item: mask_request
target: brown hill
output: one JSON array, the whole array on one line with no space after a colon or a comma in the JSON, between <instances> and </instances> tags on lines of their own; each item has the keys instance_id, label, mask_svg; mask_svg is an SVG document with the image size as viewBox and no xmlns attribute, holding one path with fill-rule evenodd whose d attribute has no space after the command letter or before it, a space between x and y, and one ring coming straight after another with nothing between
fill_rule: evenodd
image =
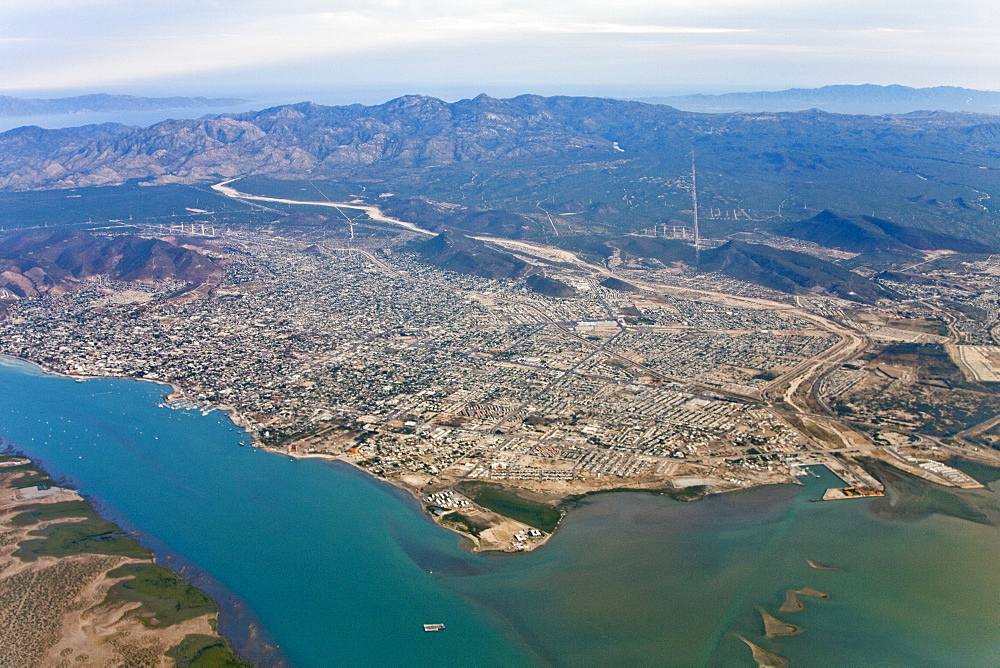
<instances>
[{"instance_id":1,"label":"brown hill","mask_svg":"<svg viewBox=\"0 0 1000 668\"><path fill-rule=\"evenodd\" d=\"M561 298L570 298L576 295L577 292L575 288L558 279L553 278L538 274L527 276L526 283L527 287L536 292L547 296Z\"/></svg>"},{"instance_id":2,"label":"brown hill","mask_svg":"<svg viewBox=\"0 0 1000 668\"><path fill-rule=\"evenodd\" d=\"M447 270L459 273L471 274L492 279L514 279L532 275L536 271L530 264L511 254L492 247L476 239L449 230L425 241L416 242L410 247L425 261Z\"/></svg>"},{"instance_id":3,"label":"brown hill","mask_svg":"<svg viewBox=\"0 0 1000 668\"><path fill-rule=\"evenodd\" d=\"M30 230L0 236L0 289L5 289L18 297L29 297L52 290L69 290L82 279L93 276L103 276L122 281L166 280L171 279L194 283L201 283L217 279L221 274L221 268L211 259L196 251L161 240L128 235L101 237L77 230L69 231Z\"/></svg>"}]
</instances>

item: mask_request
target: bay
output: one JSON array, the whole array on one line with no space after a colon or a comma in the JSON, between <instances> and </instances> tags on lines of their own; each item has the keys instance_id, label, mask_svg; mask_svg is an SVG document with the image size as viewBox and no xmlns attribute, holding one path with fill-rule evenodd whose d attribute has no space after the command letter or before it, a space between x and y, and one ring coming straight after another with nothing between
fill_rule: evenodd
<instances>
[{"instance_id":1,"label":"bay","mask_svg":"<svg viewBox=\"0 0 1000 668\"><path fill-rule=\"evenodd\" d=\"M752 666L743 637L801 666L1000 666L1000 574L996 565L1000 544L998 527L936 515L908 521L883 519L870 511L868 500L810 503L838 480L823 469L802 486L782 485L683 503L647 494L619 493L593 496L570 514L554 538L535 553L510 556L472 555L463 550L459 537L432 524L410 496L344 464L289 458L255 450L223 414L158 408L166 386L126 380L75 380L46 374L26 363L0 358L0 436L91 496L111 518L136 531L163 559L181 564L224 602L224 629L264 662L302 666L377 665ZM806 586L830 593L829 600L802 597L805 611L779 614L786 590ZM765 639L758 606L803 630L796 636ZM263 627L258 640L240 639L239 629L252 621ZM423 633L424 622L445 622L445 632ZM977 497L995 505L997 483ZM806 559L835 567L825 571L810 567ZM281 648L269 655L268 642Z\"/></svg>"},{"instance_id":2,"label":"bay","mask_svg":"<svg viewBox=\"0 0 1000 668\"><path fill-rule=\"evenodd\" d=\"M40 460L53 478L66 477L123 526L139 530L154 549L166 550L210 578L249 607L289 663L300 666L354 665L493 666L532 663L532 659L497 619L440 585L408 557L401 544L419 545L424 551L459 550L456 535L444 532L420 514L415 502L349 467L316 460L294 460L240 445L247 440L223 414L156 408L169 387L130 380L75 380L41 373L25 363L5 361L0 366L0 437ZM446 622L446 632L424 633L422 623Z\"/></svg>"}]
</instances>

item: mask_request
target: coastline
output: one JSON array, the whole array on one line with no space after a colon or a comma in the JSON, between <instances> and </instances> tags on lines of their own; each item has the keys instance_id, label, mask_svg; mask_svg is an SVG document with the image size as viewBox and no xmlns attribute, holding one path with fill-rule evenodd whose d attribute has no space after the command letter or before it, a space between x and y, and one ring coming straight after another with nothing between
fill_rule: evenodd
<instances>
[{"instance_id":1,"label":"coastline","mask_svg":"<svg viewBox=\"0 0 1000 668\"><path fill-rule=\"evenodd\" d=\"M127 376L99 375L72 374L54 370L42 363L18 356L2 353L0 359L4 358L14 360L37 368L45 374L81 381L92 380L124 380L151 383L169 387L172 391L163 397L164 402L169 403L187 398L184 388L171 381L157 379ZM251 445L263 450L267 449L252 435L249 422L238 413L235 408L223 405L207 404L216 410L223 412L234 425L245 432L252 440Z\"/></svg>"},{"instance_id":2,"label":"coastline","mask_svg":"<svg viewBox=\"0 0 1000 668\"><path fill-rule=\"evenodd\" d=\"M74 491L53 485L44 469L32 458L16 455L2 455L0 471L0 534L4 535L0 553L0 601L8 601L4 624L0 624L0 664L15 658L19 665L64 665L68 659L90 665L134 664L165 665L171 658L179 663L203 656L230 666L250 666L238 657L228 639L218 633L219 604L167 566L157 563L154 553L100 515L92 502Z\"/></svg>"},{"instance_id":3,"label":"coastline","mask_svg":"<svg viewBox=\"0 0 1000 668\"><path fill-rule=\"evenodd\" d=\"M169 386L172 390L170 394L184 394L183 388L170 381L147 378L124 376L112 376L92 375L64 372L55 370L48 366L40 362L2 352L0 359L4 358L17 361L35 367L40 370L45 374L81 381L92 380L128 380L152 383ZM165 400L171 395L165 395Z\"/></svg>"},{"instance_id":4,"label":"coastline","mask_svg":"<svg viewBox=\"0 0 1000 668\"><path fill-rule=\"evenodd\" d=\"M498 541L486 539L469 531L463 531L459 525L441 521L440 517L427 511L419 490L401 481L373 475L349 457L318 453L300 453L288 451L279 447L266 446L252 433L249 422L232 407L212 404L212 407L224 413L231 422L251 439L250 446L268 453L299 459L315 458L343 462L368 475L407 492L419 503L424 511L437 525L461 536L471 543L471 553L495 551L507 552L530 551L536 549L548 541L552 534L548 533L525 545L522 549L504 549L509 545L509 541ZM55 370L40 362L12 355L2 354L0 359L6 358L31 366L46 374L74 380L126 380L152 383L169 387L172 391L163 397L166 403L187 397L184 389L171 381L127 376L103 376L65 373ZM513 529L513 533L531 528L506 518L512 525L507 530Z\"/></svg>"},{"instance_id":5,"label":"coastline","mask_svg":"<svg viewBox=\"0 0 1000 668\"><path fill-rule=\"evenodd\" d=\"M252 432L249 423L232 407L212 404L213 408L223 412L231 422L251 439L250 446L268 453L299 459L315 458L343 462L364 473L406 492L418 502L425 513L439 526L463 537L471 544L470 551L474 553L487 552L528 552L543 546L555 532L549 532L525 542L516 541L524 547L513 547L514 542L507 536L529 531L533 528L482 508L481 512L492 514L499 518L491 528L497 529L505 536L499 540L461 528L460 524L442 521L442 517L428 511L420 490L400 480L376 476L347 456L318 453L299 453L277 447L264 445ZM75 380L104 379L128 380L153 383L169 387L172 391L163 398L167 402L187 397L184 389L171 381L127 376L102 376L66 373L55 370L40 362L12 355L5 354L0 357L16 361L34 367L43 373ZM181 395L172 400L172 395Z\"/></svg>"},{"instance_id":6,"label":"coastline","mask_svg":"<svg viewBox=\"0 0 1000 668\"><path fill-rule=\"evenodd\" d=\"M374 475L346 454L302 453L293 450L294 442L279 446L267 446L257 438L251 424L233 407L215 404L205 404L224 413L229 421L249 438L249 445L259 450L296 459L316 458L345 463L373 478L408 493L435 524L466 539L467 549L473 553L511 553L530 552L546 544L557 530L562 521L575 505L592 495L615 492L640 492L671 496L680 500L696 500L709 495L748 488L710 489L701 484L694 494L684 493L685 488L676 488L676 495L661 481L652 482L648 487L639 486L633 481L618 487L612 483L571 491L546 494L557 498L551 506L560 513L560 519L551 530L538 532L537 528L465 499L468 503L457 518L434 512L435 506L426 501L428 493L454 488L453 482L421 488L401 478ZM34 360L5 354L0 356L33 367L43 373L73 380L125 380L152 383L168 387L171 391L162 398L167 403L188 398L184 388L171 381L130 376L92 375L61 372ZM508 490L533 493L538 491L492 482Z\"/></svg>"},{"instance_id":7,"label":"coastline","mask_svg":"<svg viewBox=\"0 0 1000 668\"><path fill-rule=\"evenodd\" d=\"M564 489L546 489L540 486L512 485L495 482L487 483L505 490L519 502L542 506L560 515L557 522L543 529L534 524L522 522L496 509L482 505L458 490L466 480L444 476L436 478L415 475L391 476L375 475L346 453L300 452L296 441L292 440L279 445L267 445L257 438L253 425L232 406L204 403L204 407L222 411L229 421L247 437L249 445L259 450L296 459L314 458L342 462L374 478L403 491L413 498L436 525L463 537L465 549L473 553L518 553L536 550L548 542L571 510L590 496L614 492L640 492L666 496L683 501L693 501L712 495L790 482L794 484L798 479L763 481L747 486L712 485L706 479L702 484L675 487L666 479L645 481L622 480L620 485L608 478L583 481ZM40 362L12 355L0 355L0 359L6 359L30 366L42 373L75 380L117 379L154 383L171 389L163 398L166 404L189 398L183 387L171 381L129 376L87 375L57 371ZM444 508L430 500L433 495L445 493L460 505ZM533 497L544 497L544 503L528 500Z\"/></svg>"},{"instance_id":8,"label":"coastline","mask_svg":"<svg viewBox=\"0 0 1000 668\"><path fill-rule=\"evenodd\" d=\"M431 510L434 506L426 501L426 491L402 479L374 475L349 456L315 452L305 453L292 451L289 447L259 445L255 442L254 447L264 451L294 459L317 459L346 464L369 477L403 491L415 500L435 524L466 539L466 547L470 553L503 553L512 554L534 551L549 542L570 512L594 496L616 493L639 493L665 497L684 502L694 502L714 495L751 490L775 484L802 484L797 479L757 485L751 488L711 489L704 485L688 487L669 487L661 481L646 487L638 486L634 483L618 486L614 485L559 495L557 501L551 504L551 508L559 513L559 519L550 531L543 531L531 541L514 547L509 540L494 540L472 532L459 525L445 521ZM514 532L528 531L533 527L477 505L480 512L494 515L503 519ZM514 493L532 493L536 490L492 482L487 482ZM451 489L454 484L444 484L442 488Z\"/></svg>"},{"instance_id":9,"label":"coastline","mask_svg":"<svg viewBox=\"0 0 1000 668\"><path fill-rule=\"evenodd\" d=\"M163 545L158 538L130 527L118 513L109 510L99 497L95 498L88 495L85 499L100 516L126 529L128 533L141 535L144 543L149 543L156 560L172 570L179 573L198 588L207 591L220 608L218 619L218 633L252 661L263 660L269 665L282 666L287 665L280 652L261 629L259 622L254 614L245 603L209 575ZM184 390L174 383L162 380L121 376L77 375L57 371L40 362L8 354L0 354L0 364L7 360L29 367L43 375L50 375L66 379L139 381L170 387L171 394L178 393L184 394ZM250 436L249 432L233 418L233 412L223 411L233 424ZM33 456L32 460L43 470L47 463L42 459ZM0 450L7 444L0 437ZM17 452L17 444L12 446ZM254 446L259 447L254 439Z\"/></svg>"},{"instance_id":10,"label":"coastline","mask_svg":"<svg viewBox=\"0 0 1000 668\"><path fill-rule=\"evenodd\" d=\"M504 552L508 553L533 551L548 542L555 532L548 532L536 537L530 542L523 543L524 547L512 548L509 540L494 540L461 528L457 523L442 521L442 517L428 510L429 506L425 500L425 495L418 489L401 480L376 476L347 456L321 453L305 453L287 452L278 447L260 445L255 442L253 446L263 451L296 459L318 459L344 463L372 478L405 492L419 504L423 513L429 517L435 524L464 538L469 551L473 553ZM529 531L532 527L505 517L503 522L496 523L502 528L506 522L508 532L515 533ZM492 512L482 508L482 512ZM504 517L494 512L499 517Z\"/></svg>"}]
</instances>

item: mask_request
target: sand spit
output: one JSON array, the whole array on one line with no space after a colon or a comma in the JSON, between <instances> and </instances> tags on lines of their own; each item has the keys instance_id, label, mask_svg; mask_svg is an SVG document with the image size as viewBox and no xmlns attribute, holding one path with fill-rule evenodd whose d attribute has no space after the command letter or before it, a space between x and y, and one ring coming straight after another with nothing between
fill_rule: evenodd
<instances>
[{"instance_id":1,"label":"sand spit","mask_svg":"<svg viewBox=\"0 0 1000 668\"><path fill-rule=\"evenodd\" d=\"M799 598L797 594L797 590L791 589L787 589L785 595L785 601L779 609L779 612L784 613L791 613L803 611L806 607Z\"/></svg>"},{"instance_id":2,"label":"sand spit","mask_svg":"<svg viewBox=\"0 0 1000 668\"><path fill-rule=\"evenodd\" d=\"M785 600L778 612L785 613L800 612L806 607L799 597L806 596L817 598L826 599L831 598L828 593L809 587L798 589L786 589Z\"/></svg>"},{"instance_id":3,"label":"sand spit","mask_svg":"<svg viewBox=\"0 0 1000 668\"><path fill-rule=\"evenodd\" d=\"M772 639L778 637L794 635L801 632L801 628L778 619L769 613L763 607L758 607L758 610L761 615L765 629L765 638Z\"/></svg>"},{"instance_id":4,"label":"sand spit","mask_svg":"<svg viewBox=\"0 0 1000 668\"><path fill-rule=\"evenodd\" d=\"M552 533L540 532L538 536L531 536L532 527L474 504L470 501L468 505L462 508L461 519L457 519L449 513L444 515L428 513L435 523L470 540L469 551L474 552L529 552L545 544L551 537ZM355 459L347 456L318 453L298 453L290 449L255 445L264 451L297 459L321 459L346 463L370 476L370 471L358 465ZM377 480L394 486L407 492L426 509L428 505L426 501L427 491L420 489L418 480L401 477L391 478L372 476Z\"/></svg>"},{"instance_id":5,"label":"sand spit","mask_svg":"<svg viewBox=\"0 0 1000 668\"><path fill-rule=\"evenodd\" d=\"M752 651L753 659L759 668L784 668L790 664L786 659L755 644L742 636L738 636Z\"/></svg>"},{"instance_id":6,"label":"sand spit","mask_svg":"<svg viewBox=\"0 0 1000 668\"><path fill-rule=\"evenodd\" d=\"M29 464L23 464L0 471L0 665L29 667L112 666L173 666L177 662L165 654L190 636L218 639L215 612L160 625L140 603L109 596L113 586L129 577L113 577L108 574L124 566L150 567L151 559L138 553L133 555L83 552L52 556L21 557L19 551L25 543L39 543L39 532L60 525L84 523L86 518L52 512L68 503L80 505L84 500L74 492L53 487L43 489L28 487L33 493L27 499L16 482L26 475L41 476L40 470ZM27 511L38 513L39 519L28 524L23 518Z\"/></svg>"}]
</instances>

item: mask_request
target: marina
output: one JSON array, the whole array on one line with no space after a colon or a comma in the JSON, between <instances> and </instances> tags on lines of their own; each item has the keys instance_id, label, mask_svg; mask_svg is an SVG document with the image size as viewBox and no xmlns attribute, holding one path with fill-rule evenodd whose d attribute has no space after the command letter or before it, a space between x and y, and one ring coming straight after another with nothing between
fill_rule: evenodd
<instances>
[{"instance_id":1,"label":"marina","mask_svg":"<svg viewBox=\"0 0 1000 668\"><path fill-rule=\"evenodd\" d=\"M160 402L157 406L161 408L168 408L172 410L184 410L197 411L205 416L219 409L211 404L199 402L186 398L179 398L181 399L168 400Z\"/></svg>"}]
</instances>

